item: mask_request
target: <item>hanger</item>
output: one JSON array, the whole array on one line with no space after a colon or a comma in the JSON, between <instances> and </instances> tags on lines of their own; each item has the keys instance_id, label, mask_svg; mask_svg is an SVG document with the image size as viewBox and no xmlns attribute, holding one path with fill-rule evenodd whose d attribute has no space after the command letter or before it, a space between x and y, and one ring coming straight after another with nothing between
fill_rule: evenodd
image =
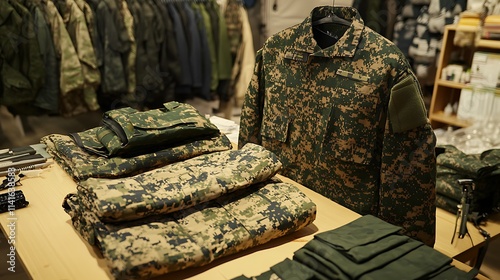
<instances>
[{"instance_id":1,"label":"hanger","mask_svg":"<svg viewBox=\"0 0 500 280\"><path fill-rule=\"evenodd\" d=\"M350 26L352 23L349 21L345 19L338 17L340 16L335 15L333 11L332 12L331 14L327 16L312 22L312 26L316 26L329 23L337 24L346 26ZM335 1L333 1L332 6L333 7L335 3Z\"/></svg>"}]
</instances>

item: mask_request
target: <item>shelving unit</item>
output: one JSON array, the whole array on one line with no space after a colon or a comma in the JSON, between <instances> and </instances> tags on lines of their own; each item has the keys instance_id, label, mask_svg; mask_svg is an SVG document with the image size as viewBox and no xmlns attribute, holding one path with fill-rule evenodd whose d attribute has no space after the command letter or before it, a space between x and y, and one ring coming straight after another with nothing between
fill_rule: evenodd
<instances>
[{"instance_id":1,"label":"shelving unit","mask_svg":"<svg viewBox=\"0 0 500 280\"><path fill-rule=\"evenodd\" d=\"M436 75L429 113L429 117L432 127L435 128L450 126L459 127L466 127L472 124L468 121L457 118L456 114L445 114L444 109L450 103L454 104L460 100L460 94L462 89L471 88L470 84L465 84L446 80L442 76L442 69L453 63L453 60L459 52L465 64L469 66L472 64L472 57L475 51L500 52L500 41L479 39L475 41L474 47L463 47L455 46L453 41L457 31L471 32L476 33L480 31L478 27L458 27L455 25L449 25L445 27L441 51L438 62Z\"/></svg>"}]
</instances>

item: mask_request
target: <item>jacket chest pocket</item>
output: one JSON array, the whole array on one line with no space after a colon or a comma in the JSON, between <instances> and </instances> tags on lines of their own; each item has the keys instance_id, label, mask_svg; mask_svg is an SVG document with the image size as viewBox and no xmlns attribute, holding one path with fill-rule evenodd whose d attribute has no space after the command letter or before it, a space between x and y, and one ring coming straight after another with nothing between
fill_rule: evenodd
<instances>
[{"instance_id":1,"label":"jacket chest pocket","mask_svg":"<svg viewBox=\"0 0 500 280\"><path fill-rule=\"evenodd\" d=\"M322 156L333 157L343 161L366 165L370 163L374 157L376 146L380 120L380 102L375 85L359 82L346 85L341 84L335 88L335 93L332 99L332 103L328 120L327 129L325 134L322 152Z\"/></svg>"}]
</instances>

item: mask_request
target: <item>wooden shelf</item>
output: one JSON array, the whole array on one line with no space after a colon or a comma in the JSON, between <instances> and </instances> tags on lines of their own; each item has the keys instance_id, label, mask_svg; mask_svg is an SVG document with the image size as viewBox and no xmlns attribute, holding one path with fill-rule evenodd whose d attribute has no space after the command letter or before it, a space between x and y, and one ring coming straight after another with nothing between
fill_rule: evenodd
<instances>
[{"instance_id":1,"label":"wooden shelf","mask_svg":"<svg viewBox=\"0 0 500 280\"><path fill-rule=\"evenodd\" d=\"M469 84L459 83L451 81L443 80L440 76L443 68L449 65L455 53L460 52L465 55L465 61L471 61L475 51L484 51L496 53L500 53L500 41L482 39L476 40L474 46L466 47L462 47L454 45L454 38L457 32L470 32L478 34L481 30L480 26L468 26L446 25L443 37L441 51L438 59L436 75L431 103L429 113L429 118L434 129L448 125L459 127L466 127L472 125L472 122L459 119L454 115L448 115L443 112L446 106L450 103L454 104L460 100L461 89L480 89L480 87L475 87ZM500 94L500 89L485 89L488 90L494 90L496 94Z\"/></svg>"},{"instance_id":2,"label":"wooden shelf","mask_svg":"<svg viewBox=\"0 0 500 280\"><path fill-rule=\"evenodd\" d=\"M456 82L444 80L438 80L437 83L438 85L452 88L459 89L470 88L470 85Z\"/></svg>"},{"instance_id":3,"label":"wooden shelf","mask_svg":"<svg viewBox=\"0 0 500 280\"><path fill-rule=\"evenodd\" d=\"M473 124L470 123L470 122L463 120L457 118L456 115L448 115L443 112L444 111L438 111L440 112L433 113L430 118L431 121L438 122L444 124L460 127L467 127Z\"/></svg>"},{"instance_id":4,"label":"wooden shelf","mask_svg":"<svg viewBox=\"0 0 500 280\"><path fill-rule=\"evenodd\" d=\"M477 41L476 42L476 47L487 48L496 49L500 49L500 41L498 40L491 40L485 39L481 39Z\"/></svg>"}]
</instances>

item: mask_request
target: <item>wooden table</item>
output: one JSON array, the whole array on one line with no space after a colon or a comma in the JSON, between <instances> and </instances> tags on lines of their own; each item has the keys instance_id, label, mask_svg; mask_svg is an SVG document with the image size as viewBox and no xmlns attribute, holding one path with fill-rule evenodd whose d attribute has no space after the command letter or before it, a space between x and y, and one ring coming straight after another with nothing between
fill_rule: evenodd
<instances>
[{"instance_id":1,"label":"wooden table","mask_svg":"<svg viewBox=\"0 0 500 280\"><path fill-rule=\"evenodd\" d=\"M76 191L76 183L58 165L53 164L38 177L22 180L22 186L18 188L22 190L30 203L28 207L14 211L15 225L16 265L21 265L21 260L29 275L35 280L58 279L82 279L86 280L113 279L100 252L83 240L71 224L70 217L63 210L61 205L65 196L69 193ZM165 275L160 279L230 279L243 274L247 276L255 276L267 270L273 265L285 259L293 257L293 252L304 246L317 233L339 227L360 217L360 215L286 178L280 177L285 181L296 185L310 198L317 204L317 217L313 224L299 231L254 248L229 256L220 259L204 267L190 269ZM9 224L11 216L7 212L0 215L0 222L5 235L10 236ZM471 268L462 263L454 261L456 266L466 271ZM449 240L447 234L440 238ZM487 279L481 275L478 279ZM459 241L465 243L465 239Z\"/></svg>"}]
</instances>

